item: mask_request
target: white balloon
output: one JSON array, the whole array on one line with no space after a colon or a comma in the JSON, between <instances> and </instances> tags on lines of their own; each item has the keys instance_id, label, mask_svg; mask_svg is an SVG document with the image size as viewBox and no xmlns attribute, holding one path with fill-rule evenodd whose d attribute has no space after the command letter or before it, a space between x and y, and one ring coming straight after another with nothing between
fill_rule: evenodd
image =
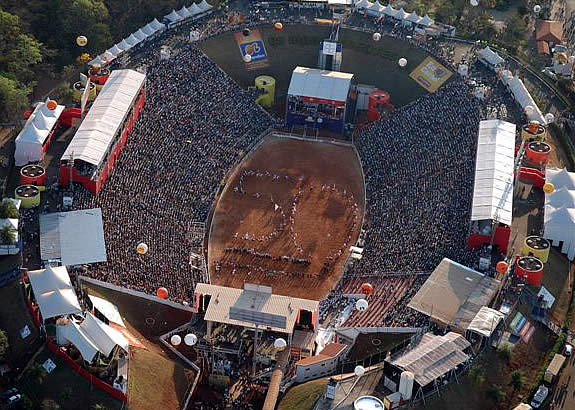
<instances>
[{"instance_id":1,"label":"white balloon","mask_svg":"<svg viewBox=\"0 0 575 410\"><path fill-rule=\"evenodd\" d=\"M404 67L406 67L407 63L407 59L403 58L400 58L398 62L399 66L403 68Z\"/></svg>"},{"instance_id":2,"label":"white balloon","mask_svg":"<svg viewBox=\"0 0 575 410\"><path fill-rule=\"evenodd\" d=\"M356 305L355 305L357 310L361 312L366 311L369 305L366 299L359 299L358 301L357 299Z\"/></svg>"},{"instance_id":3,"label":"white balloon","mask_svg":"<svg viewBox=\"0 0 575 410\"><path fill-rule=\"evenodd\" d=\"M533 114L534 112L534 107L529 105L527 106L526 106L524 110L526 115L529 116Z\"/></svg>"},{"instance_id":4,"label":"white balloon","mask_svg":"<svg viewBox=\"0 0 575 410\"><path fill-rule=\"evenodd\" d=\"M136 249L137 251L137 253L142 254L142 255L147 253L149 249L147 244L146 244L142 242L138 244Z\"/></svg>"},{"instance_id":5,"label":"white balloon","mask_svg":"<svg viewBox=\"0 0 575 410\"><path fill-rule=\"evenodd\" d=\"M286 340L282 338L279 338L274 341L274 348L279 351L283 351L287 346L287 344Z\"/></svg>"},{"instance_id":6,"label":"white balloon","mask_svg":"<svg viewBox=\"0 0 575 410\"><path fill-rule=\"evenodd\" d=\"M534 13L539 13L541 10L541 6L539 5L535 5L533 9Z\"/></svg>"},{"instance_id":7,"label":"white balloon","mask_svg":"<svg viewBox=\"0 0 575 410\"><path fill-rule=\"evenodd\" d=\"M172 336L171 335L170 341L172 345L176 346L180 345L182 340L180 336L176 334Z\"/></svg>"},{"instance_id":8,"label":"white balloon","mask_svg":"<svg viewBox=\"0 0 575 410\"><path fill-rule=\"evenodd\" d=\"M470 4L474 7L478 6L479 5L479 1L477 0L470 0Z\"/></svg>"},{"instance_id":9,"label":"white balloon","mask_svg":"<svg viewBox=\"0 0 575 410\"><path fill-rule=\"evenodd\" d=\"M184 343L188 346L192 346L196 344L197 342L197 336L194 334L189 333L191 334L186 334L184 338Z\"/></svg>"},{"instance_id":10,"label":"white balloon","mask_svg":"<svg viewBox=\"0 0 575 410\"><path fill-rule=\"evenodd\" d=\"M554 114L550 113L547 113L544 118L547 123L553 123L555 119L555 118Z\"/></svg>"},{"instance_id":11,"label":"white balloon","mask_svg":"<svg viewBox=\"0 0 575 410\"><path fill-rule=\"evenodd\" d=\"M251 62L252 60L252 56L249 54L245 54L243 57L243 61L247 63Z\"/></svg>"},{"instance_id":12,"label":"white balloon","mask_svg":"<svg viewBox=\"0 0 575 410\"><path fill-rule=\"evenodd\" d=\"M377 32L375 33L374 33L372 37L374 41L379 41L381 38L381 34Z\"/></svg>"},{"instance_id":13,"label":"white balloon","mask_svg":"<svg viewBox=\"0 0 575 410\"><path fill-rule=\"evenodd\" d=\"M357 377L360 377L364 375L366 371L364 367L360 365L359 365L355 367L354 372Z\"/></svg>"}]
</instances>

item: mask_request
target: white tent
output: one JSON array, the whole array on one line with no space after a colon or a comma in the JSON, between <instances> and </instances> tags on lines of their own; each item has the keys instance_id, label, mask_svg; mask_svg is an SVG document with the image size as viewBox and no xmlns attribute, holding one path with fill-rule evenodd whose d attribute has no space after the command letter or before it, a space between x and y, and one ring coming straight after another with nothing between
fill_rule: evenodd
<instances>
[{"instance_id":1,"label":"white tent","mask_svg":"<svg viewBox=\"0 0 575 410\"><path fill-rule=\"evenodd\" d=\"M511 226L512 220L515 135L517 125L500 120L486 120L480 122L476 160L474 187L471 217L471 221L492 220Z\"/></svg>"},{"instance_id":2,"label":"white tent","mask_svg":"<svg viewBox=\"0 0 575 410\"><path fill-rule=\"evenodd\" d=\"M388 4L389 5L385 6L382 12L384 14L387 16L392 17L397 13L397 9L396 11L392 6Z\"/></svg>"},{"instance_id":3,"label":"white tent","mask_svg":"<svg viewBox=\"0 0 575 410\"><path fill-rule=\"evenodd\" d=\"M84 321L80 324L80 328L88 335L92 342L105 356L109 356L113 349L117 345L127 352L129 351L129 341L118 331L105 324L90 313L87 313Z\"/></svg>"},{"instance_id":4,"label":"white tent","mask_svg":"<svg viewBox=\"0 0 575 410\"><path fill-rule=\"evenodd\" d=\"M545 204L556 208L564 207L562 208L575 208L575 190L566 188L564 185L562 188L556 190L551 194L546 196L545 200Z\"/></svg>"},{"instance_id":5,"label":"white tent","mask_svg":"<svg viewBox=\"0 0 575 410\"><path fill-rule=\"evenodd\" d=\"M124 40L132 47L139 43L141 41L133 34L132 34Z\"/></svg>"},{"instance_id":6,"label":"white tent","mask_svg":"<svg viewBox=\"0 0 575 410\"><path fill-rule=\"evenodd\" d=\"M167 15L163 16L165 20L169 20L170 23L175 23L183 19L183 17L174 10L172 10L172 12Z\"/></svg>"},{"instance_id":7,"label":"white tent","mask_svg":"<svg viewBox=\"0 0 575 410\"><path fill-rule=\"evenodd\" d=\"M293 71L288 91L288 95L299 96L323 99L335 101L346 101L347 99L353 74L332 71L328 71L298 66Z\"/></svg>"},{"instance_id":8,"label":"white tent","mask_svg":"<svg viewBox=\"0 0 575 410\"><path fill-rule=\"evenodd\" d=\"M365 9L369 9L372 5L374 3L372 3L367 0L360 0L355 4L355 8L359 10Z\"/></svg>"},{"instance_id":9,"label":"white tent","mask_svg":"<svg viewBox=\"0 0 575 410\"><path fill-rule=\"evenodd\" d=\"M140 29L148 37L153 35L156 31L151 23L148 23L148 24Z\"/></svg>"},{"instance_id":10,"label":"white tent","mask_svg":"<svg viewBox=\"0 0 575 410\"><path fill-rule=\"evenodd\" d=\"M148 37L142 30L142 27L135 32L134 31L133 36L137 38L140 42L144 40Z\"/></svg>"},{"instance_id":11,"label":"white tent","mask_svg":"<svg viewBox=\"0 0 575 410\"><path fill-rule=\"evenodd\" d=\"M468 324L467 330L477 333L485 337L490 337L491 335L497 327L500 321L504 319L505 315L499 311L483 306L478 312L469 325Z\"/></svg>"},{"instance_id":12,"label":"white tent","mask_svg":"<svg viewBox=\"0 0 575 410\"><path fill-rule=\"evenodd\" d=\"M556 190L563 188L565 188L571 191L575 190L575 173L568 172L566 168L561 169L553 168L546 168L546 182L550 182L554 185ZM548 195L552 197L555 193Z\"/></svg>"},{"instance_id":13,"label":"white tent","mask_svg":"<svg viewBox=\"0 0 575 410\"><path fill-rule=\"evenodd\" d=\"M125 51L129 50L131 47L131 45L125 40L127 39L123 39L120 43L116 44L116 45L120 50Z\"/></svg>"},{"instance_id":14,"label":"white tent","mask_svg":"<svg viewBox=\"0 0 575 410\"><path fill-rule=\"evenodd\" d=\"M422 19L420 16L419 17L415 11L414 11L407 16L407 20L415 24L418 24Z\"/></svg>"},{"instance_id":15,"label":"white tent","mask_svg":"<svg viewBox=\"0 0 575 410\"><path fill-rule=\"evenodd\" d=\"M369 6L367 10L368 14L373 16L377 16L381 15L381 14L385 8L385 7L380 4L378 0L377 0L370 6Z\"/></svg>"},{"instance_id":16,"label":"white tent","mask_svg":"<svg viewBox=\"0 0 575 410\"><path fill-rule=\"evenodd\" d=\"M192 5L188 7L188 10L192 16L194 16L203 13L203 12L196 3L192 3Z\"/></svg>"},{"instance_id":17,"label":"white tent","mask_svg":"<svg viewBox=\"0 0 575 410\"><path fill-rule=\"evenodd\" d=\"M97 347L83 329L74 322L70 321L64 327L62 331L65 339L76 347L80 353L83 359L87 362L91 362L99 350Z\"/></svg>"},{"instance_id":18,"label":"white tent","mask_svg":"<svg viewBox=\"0 0 575 410\"><path fill-rule=\"evenodd\" d=\"M205 12L213 8L213 6L209 4L206 0L202 0L201 3L199 3L198 7L204 12Z\"/></svg>"},{"instance_id":19,"label":"white tent","mask_svg":"<svg viewBox=\"0 0 575 410\"><path fill-rule=\"evenodd\" d=\"M408 15L408 14L402 7L401 9L397 11L394 17L396 19L402 21L406 19Z\"/></svg>"},{"instance_id":20,"label":"white tent","mask_svg":"<svg viewBox=\"0 0 575 410\"><path fill-rule=\"evenodd\" d=\"M104 62L103 58L99 55L88 63L90 64L88 65L92 66L98 64L98 65L102 65Z\"/></svg>"},{"instance_id":21,"label":"white tent","mask_svg":"<svg viewBox=\"0 0 575 410\"><path fill-rule=\"evenodd\" d=\"M112 56L116 57L124 51L121 48L120 49L116 43L114 46L107 50L106 51L105 53L111 54Z\"/></svg>"},{"instance_id":22,"label":"white tent","mask_svg":"<svg viewBox=\"0 0 575 410\"><path fill-rule=\"evenodd\" d=\"M151 23L150 23L152 27L155 31L162 30L165 28L165 25L161 23L155 18Z\"/></svg>"},{"instance_id":23,"label":"white tent","mask_svg":"<svg viewBox=\"0 0 575 410\"><path fill-rule=\"evenodd\" d=\"M55 110L49 110L45 107L46 103L40 102L36 107L15 140L16 146L14 156L16 166L22 166L30 162L41 161L44 155L43 146L52 131L65 107L62 105L58 105Z\"/></svg>"},{"instance_id":24,"label":"white tent","mask_svg":"<svg viewBox=\"0 0 575 410\"><path fill-rule=\"evenodd\" d=\"M513 77L509 82L508 86L516 101L524 110L527 106L531 106L534 110L528 115L528 119L537 121L543 124L547 123L543 115L527 89L522 81L517 77Z\"/></svg>"},{"instance_id":25,"label":"white tent","mask_svg":"<svg viewBox=\"0 0 575 410\"><path fill-rule=\"evenodd\" d=\"M573 207L575 198L575 173L568 172L565 168L561 169L553 168L546 168L546 182L552 183L555 187L555 192L546 195L544 214L544 237L552 242L552 246L560 246L562 241L561 252L567 254L567 257L571 260L575 259L575 208Z\"/></svg>"},{"instance_id":26,"label":"white tent","mask_svg":"<svg viewBox=\"0 0 575 410\"><path fill-rule=\"evenodd\" d=\"M183 18L185 18L184 19L192 16L192 15L185 6L182 6L182 8L176 12Z\"/></svg>"},{"instance_id":27,"label":"white tent","mask_svg":"<svg viewBox=\"0 0 575 410\"><path fill-rule=\"evenodd\" d=\"M490 47L487 46L479 51L479 58L484 64L488 65L491 69L497 69L505 61L497 52L493 51Z\"/></svg>"},{"instance_id":28,"label":"white tent","mask_svg":"<svg viewBox=\"0 0 575 410\"><path fill-rule=\"evenodd\" d=\"M418 24L429 27L430 26L434 24L434 20L432 19L426 14L418 23Z\"/></svg>"},{"instance_id":29,"label":"white tent","mask_svg":"<svg viewBox=\"0 0 575 410\"><path fill-rule=\"evenodd\" d=\"M65 266L55 267L48 266L44 269L28 272L28 276L37 302L44 320L48 318L81 313L79 303L71 284L70 278Z\"/></svg>"},{"instance_id":30,"label":"white tent","mask_svg":"<svg viewBox=\"0 0 575 410\"><path fill-rule=\"evenodd\" d=\"M91 295L88 296L93 305L94 309L98 310L103 315L111 322L115 323L125 328L126 327L116 306L107 300Z\"/></svg>"}]
</instances>

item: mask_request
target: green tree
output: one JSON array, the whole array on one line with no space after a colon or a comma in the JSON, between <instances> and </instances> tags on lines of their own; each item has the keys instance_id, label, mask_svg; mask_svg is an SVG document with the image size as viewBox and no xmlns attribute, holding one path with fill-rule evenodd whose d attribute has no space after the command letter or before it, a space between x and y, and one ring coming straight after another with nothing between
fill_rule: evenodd
<instances>
[{"instance_id":1,"label":"green tree","mask_svg":"<svg viewBox=\"0 0 575 410\"><path fill-rule=\"evenodd\" d=\"M479 367L480 366L476 366L472 368L471 368L468 373L468 377L472 380L473 383L477 385L481 385L484 383L485 379L484 372L483 368Z\"/></svg>"},{"instance_id":2,"label":"green tree","mask_svg":"<svg viewBox=\"0 0 575 410\"><path fill-rule=\"evenodd\" d=\"M19 212L17 208L13 202L9 200L5 200L5 201L0 202L0 218L18 218L19 216Z\"/></svg>"},{"instance_id":3,"label":"green tree","mask_svg":"<svg viewBox=\"0 0 575 410\"><path fill-rule=\"evenodd\" d=\"M493 400L495 404L499 404L504 399L506 395L499 385L493 384L487 389L486 393L489 398Z\"/></svg>"},{"instance_id":4,"label":"green tree","mask_svg":"<svg viewBox=\"0 0 575 410\"><path fill-rule=\"evenodd\" d=\"M9 245L14 244L16 240L16 236L15 233L12 228L8 225L4 225L0 230L0 241L4 244Z\"/></svg>"},{"instance_id":5,"label":"green tree","mask_svg":"<svg viewBox=\"0 0 575 410\"><path fill-rule=\"evenodd\" d=\"M42 384L46 375L46 371L45 370L40 364L36 363L35 363L27 370L26 375L27 378L38 385Z\"/></svg>"},{"instance_id":6,"label":"green tree","mask_svg":"<svg viewBox=\"0 0 575 410\"><path fill-rule=\"evenodd\" d=\"M9 351L9 340L5 331L1 330L0 331L0 360L6 360L6 357Z\"/></svg>"},{"instance_id":7,"label":"green tree","mask_svg":"<svg viewBox=\"0 0 575 410\"><path fill-rule=\"evenodd\" d=\"M511 373L511 383L509 383L513 386L513 390L516 391L521 390L524 385L525 380L523 372L520 370L516 370Z\"/></svg>"},{"instance_id":8,"label":"green tree","mask_svg":"<svg viewBox=\"0 0 575 410\"><path fill-rule=\"evenodd\" d=\"M55 401L51 399L44 399L42 402L41 406L41 410L60 410L61 408L61 406Z\"/></svg>"},{"instance_id":9,"label":"green tree","mask_svg":"<svg viewBox=\"0 0 575 410\"><path fill-rule=\"evenodd\" d=\"M500 358L507 363L510 363L513 357L513 353L511 349L508 345L502 345L498 348L497 352Z\"/></svg>"},{"instance_id":10,"label":"green tree","mask_svg":"<svg viewBox=\"0 0 575 410\"><path fill-rule=\"evenodd\" d=\"M4 75L19 81L29 82L33 77L32 68L42 61L41 45L35 38L22 32L19 17L6 12L0 9L0 72Z\"/></svg>"},{"instance_id":11,"label":"green tree","mask_svg":"<svg viewBox=\"0 0 575 410\"><path fill-rule=\"evenodd\" d=\"M22 113L28 105L28 97L32 90L30 85L24 87L17 81L0 74L0 122L14 122L20 118Z\"/></svg>"}]
</instances>

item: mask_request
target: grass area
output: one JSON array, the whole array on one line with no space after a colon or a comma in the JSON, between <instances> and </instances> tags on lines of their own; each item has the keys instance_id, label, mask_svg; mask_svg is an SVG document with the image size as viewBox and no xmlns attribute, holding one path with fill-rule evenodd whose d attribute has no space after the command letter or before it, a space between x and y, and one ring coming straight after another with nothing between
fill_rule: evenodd
<instances>
[{"instance_id":1,"label":"grass area","mask_svg":"<svg viewBox=\"0 0 575 410\"><path fill-rule=\"evenodd\" d=\"M329 379L329 377L326 377L298 385L292 388L287 392L278 405L277 410L311 410L317 400L324 392Z\"/></svg>"},{"instance_id":2,"label":"grass area","mask_svg":"<svg viewBox=\"0 0 575 410\"><path fill-rule=\"evenodd\" d=\"M285 97L293 69L298 65L316 68L320 41L329 37L330 30L329 26L313 25L285 25L281 32L274 31L272 27L263 26L259 29L266 48L268 67L248 71L242 61L240 52L232 33L227 33L205 41L199 46L211 59L243 87L251 86L256 76L273 74L276 80L276 102L281 102ZM423 50L413 47L402 41L384 36L378 43L372 41L370 34L343 28L340 32L340 40L343 46L341 71L354 73L357 83L374 85L389 92L394 105L402 106L428 93L409 77L409 73L428 55ZM397 60L403 56L409 61L406 69L399 69Z\"/></svg>"},{"instance_id":3,"label":"grass area","mask_svg":"<svg viewBox=\"0 0 575 410\"><path fill-rule=\"evenodd\" d=\"M6 331L9 338L10 348L9 361L14 366L23 367L24 363L31 357L41 344L38 333L31 316L25 303L20 281L16 280L8 284L0 289L0 328ZM31 333L25 340L20 335L20 331L27 325Z\"/></svg>"},{"instance_id":4,"label":"grass area","mask_svg":"<svg viewBox=\"0 0 575 410\"><path fill-rule=\"evenodd\" d=\"M152 352L142 349L132 348L129 373L129 408L135 410L179 410L184 399L188 386L193 380L194 375L192 371L188 370L181 365L171 360Z\"/></svg>"},{"instance_id":5,"label":"grass area","mask_svg":"<svg viewBox=\"0 0 575 410\"><path fill-rule=\"evenodd\" d=\"M91 410L96 405L101 405L100 410L118 410L122 408L123 403L115 399L102 390L91 385L91 383L72 370L63 360L45 348L36 358L34 363L40 365L49 358L56 364L56 368L50 374L44 373L39 377L33 377L29 374L25 375L21 378L17 387L37 406L41 406L43 402L51 400L58 404L62 410L76 410L80 409Z\"/></svg>"}]
</instances>

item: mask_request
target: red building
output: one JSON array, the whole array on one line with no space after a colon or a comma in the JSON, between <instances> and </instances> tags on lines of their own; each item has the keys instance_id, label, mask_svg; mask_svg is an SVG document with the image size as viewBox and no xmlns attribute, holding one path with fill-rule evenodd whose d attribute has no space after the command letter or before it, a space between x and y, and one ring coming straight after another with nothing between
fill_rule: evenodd
<instances>
[{"instance_id":1,"label":"red building","mask_svg":"<svg viewBox=\"0 0 575 410\"><path fill-rule=\"evenodd\" d=\"M60 185L69 185L71 177L73 182L81 184L93 193L99 192L103 184L111 174L115 163L121 152L145 102L145 75L132 70L116 70L112 72L63 155L60 162Z\"/></svg>"}]
</instances>

